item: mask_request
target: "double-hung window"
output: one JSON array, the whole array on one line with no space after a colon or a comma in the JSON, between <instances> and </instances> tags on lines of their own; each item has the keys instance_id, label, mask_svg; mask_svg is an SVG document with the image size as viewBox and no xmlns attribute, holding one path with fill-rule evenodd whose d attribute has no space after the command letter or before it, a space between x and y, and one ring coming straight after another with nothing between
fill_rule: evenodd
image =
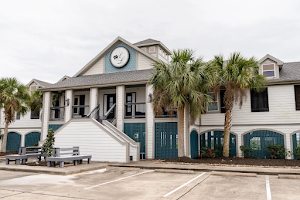
<instances>
[{"instance_id":1,"label":"double-hung window","mask_svg":"<svg viewBox=\"0 0 300 200\"><path fill-rule=\"evenodd\" d=\"M263 66L262 64L263 75L266 75L266 77L275 77L275 64L264 64Z\"/></svg>"},{"instance_id":2,"label":"double-hung window","mask_svg":"<svg viewBox=\"0 0 300 200\"><path fill-rule=\"evenodd\" d=\"M268 98L268 88L264 89L266 90L259 92L254 91L256 90L251 90L251 111L254 112L260 112L269 111Z\"/></svg>"},{"instance_id":3,"label":"double-hung window","mask_svg":"<svg viewBox=\"0 0 300 200\"><path fill-rule=\"evenodd\" d=\"M218 97L217 95L214 101L213 98L213 93L211 92L207 94L209 95L211 99L208 104L208 109L206 109L210 112L211 111L217 111L219 110L218 103Z\"/></svg>"}]
</instances>

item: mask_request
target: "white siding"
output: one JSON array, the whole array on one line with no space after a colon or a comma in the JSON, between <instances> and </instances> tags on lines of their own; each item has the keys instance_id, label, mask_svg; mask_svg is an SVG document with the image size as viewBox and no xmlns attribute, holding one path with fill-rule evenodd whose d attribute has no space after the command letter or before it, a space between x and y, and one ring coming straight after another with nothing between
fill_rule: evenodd
<instances>
[{"instance_id":1,"label":"white siding","mask_svg":"<svg viewBox=\"0 0 300 200\"><path fill-rule=\"evenodd\" d=\"M152 63L154 63L154 61L142 54L138 52L137 51L138 56L137 57L138 61L136 62L138 63L137 70L141 70L153 68Z\"/></svg>"},{"instance_id":2,"label":"white siding","mask_svg":"<svg viewBox=\"0 0 300 200\"><path fill-rule=\"evenodd\" d=\"M99 74L103 74L104 72L104 57L103 57L101 58L97 61L97 62L84 72L83 71L82 76L87 75Z\"/></svg>"},{"instance_id":3,"label":"white siding","mask_svg":"<svg viewBox=\"0 0 300 200\"><path fill-rule=\"evenodd\" d=\"M84 120L73 120L55 134L55 147L65 148L67 147L80 146L80 153L83 155L92 155L92 161L97 161L120 162L128 162L128 154L129 148L127 144L118 142L118 139L109 134L105 129L98 126L90 119Z\"/></svg>"}]
</instances>

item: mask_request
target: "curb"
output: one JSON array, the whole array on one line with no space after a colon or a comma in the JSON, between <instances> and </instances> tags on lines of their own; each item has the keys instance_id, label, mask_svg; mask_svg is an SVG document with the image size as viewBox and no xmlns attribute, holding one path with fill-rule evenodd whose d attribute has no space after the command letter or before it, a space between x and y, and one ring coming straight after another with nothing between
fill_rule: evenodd
<instances>
[{"instance_id":1,"label":"curb","mask_svg":"<svg viewBox=\"0 0 300 200\"><path fill-rule=\"evenodd\" d=\"M173 173L188 174L193 174L196 173L192 170L181 170L167 169L155 169L155 172L168 173Z\"/></svg>"},{"instance_id":2,"label":"curb","mask_svg":"<svg viewBox=\"0 0 300 200\"><path fill-rule=\"evenodd\" d=\"M229 172L225 172L213 171L212 170L211 175L220 176L232 176L247 177L257 177L257 173L243 173Z\"/></svg>"},{"instance_id":3,"label":"curb","mask_svg":"<svg viewBox=\"0 0 300 200\"><path fill-rule=\"evenodd\" d=\"M278 174L278 178L281 179L300 179L300 175L294 175L282 174Z\"/></svg>"}]
</instances>

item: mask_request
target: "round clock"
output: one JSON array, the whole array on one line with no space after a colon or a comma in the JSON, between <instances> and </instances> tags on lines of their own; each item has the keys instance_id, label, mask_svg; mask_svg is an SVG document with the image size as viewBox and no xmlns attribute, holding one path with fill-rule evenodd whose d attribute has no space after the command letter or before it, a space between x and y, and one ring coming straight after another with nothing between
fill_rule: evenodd
<instances>
[{"instance_id":1,"label":"round clock","mask_svg":"<svg viewBox=\"0 0 300 200\"><path fill-rule=\"evenodd\" d=\"M118 47L116 48L112 51L112 52L110 56L110 61L113 66L117 68L121 68L125 66L128 62L130 57L129 51L124 47Z\"/></svg>"}]
</instances>

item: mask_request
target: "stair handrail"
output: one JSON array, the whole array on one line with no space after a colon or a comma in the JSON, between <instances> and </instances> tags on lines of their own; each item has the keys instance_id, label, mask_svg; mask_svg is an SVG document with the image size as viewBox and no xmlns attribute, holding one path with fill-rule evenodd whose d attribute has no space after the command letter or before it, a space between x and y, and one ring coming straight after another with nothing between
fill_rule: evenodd
<instances>
[{"instance_id":1,"label":"stair handrail","mask_svg":"<svg viewBox=\"0 0 300 200\"><path fill-rule=\"evenodd\" d=\"M107 117L112 111L116 106L116 103L114 103L110 109L104 114L105 120Z\"/></svg>"},{"instance_id":2,"label":"stair handrail","mask_svg":"<svg viewBox=\"0 0 300 200\"><path fill-rule=\"evenodd\" d=\"M88 118L92 116L92 114L96 113L97 112L100 110L100 104L99 104L94 108L93 108L91 112L87 114L89 115L85 116ZM98 115L97 120L99 117Z\"/></svg>"}]
</instances>

